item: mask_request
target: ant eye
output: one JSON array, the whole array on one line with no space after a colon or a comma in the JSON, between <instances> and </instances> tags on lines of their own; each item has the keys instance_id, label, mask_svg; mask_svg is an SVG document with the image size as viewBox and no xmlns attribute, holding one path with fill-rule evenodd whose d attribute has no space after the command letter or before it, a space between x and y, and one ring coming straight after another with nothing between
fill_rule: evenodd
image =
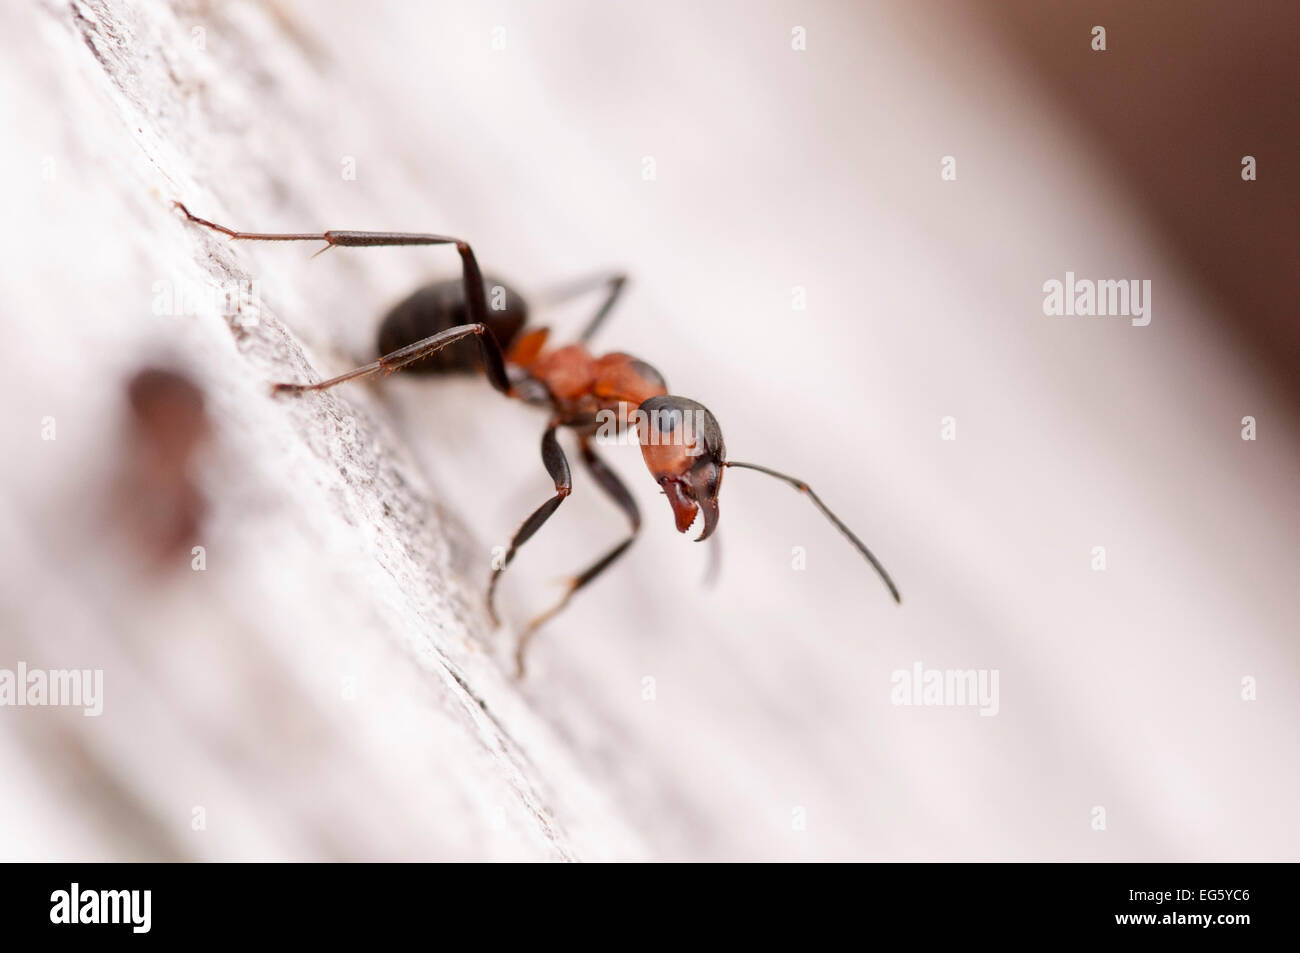
<instances>
[{"instance_id":1,"label":"ant eye","mask_svg":"<svg viewBox=\"0 0 1300 953\"><path fill-rule=\"evenodd\" d=\"M693 456L703 455L720 460L725 457L725 449L719 424L713 414L701 404L691 399L674 395L665 395L649 398L638 407L652 434L656 432L667 441L684 443Z\"/></svg>"}]
</instances>

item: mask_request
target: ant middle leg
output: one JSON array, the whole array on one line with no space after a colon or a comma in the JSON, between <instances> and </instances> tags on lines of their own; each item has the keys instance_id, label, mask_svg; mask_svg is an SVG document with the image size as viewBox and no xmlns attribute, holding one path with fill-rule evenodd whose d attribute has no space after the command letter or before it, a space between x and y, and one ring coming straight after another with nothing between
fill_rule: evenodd
<instances>
[{"instance_id":1,"label":"ant middle leg","mask_svg":"<svg viewBox=\"0 0 1300 953\"><path fill-rule=\"evenodd\" d=\"M580 439L580 448L584 464L597 483L624 513L630 524L629 536L590 566L568 581L568 590L554 606L534 618L521 634L516 649L516 678L522 678L525 673L525 652L530 641L539 628L566 607L575 593L595 579L627 551L635 540L641 526L641 517L635 500L624 484L596 453L587 436Z\"/></svg>"}]
</instances>

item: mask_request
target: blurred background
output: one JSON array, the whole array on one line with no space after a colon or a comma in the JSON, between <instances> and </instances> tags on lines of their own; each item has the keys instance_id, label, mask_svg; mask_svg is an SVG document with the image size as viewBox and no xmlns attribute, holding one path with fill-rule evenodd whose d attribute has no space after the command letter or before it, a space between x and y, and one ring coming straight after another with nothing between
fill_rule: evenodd
<instances>
[{"instance_id":1,"label":"blurred background","mask_svg":"<svg viewBox=\"0 0 1300 953\"><path fill-rule=\"evenodd\" d=\"M78 3L6 9L0 87L7 193L0 282L3 473L0 478L0 668L101 669L104 710L0 706L0 858L24 859L1298 860L1297 621L1300 341L1297 319L1297 7L1289 2L891 3ZM630 553L540 633L524 683L511 681L514 634L561 592L557 581L623 537L622 517L586 478L501 581L499 630L481 609L490 554L551 491L537 451L543 418L474 380L391 379L294 401L270 399L266 381L329 376L371 358L379 316L419 283L458 272L451 251L233 244L183 223L170 201L238 229L420 229L469 237L485 267L529 296L602 269L626 268L633 281L595 344L640 355L720 419L730 454L804 477L884 561L903 592L902 608L807 500L760 474L732 470L721 495L720 575L706 587L707 551L679 534L633 448L603 453L636 495L647 525ZM1044 314L1044 282L1078 278L1151 281L1150 321ZM998 711L895 704L895 672L923 669L998 671ZM589 297L533 314L562 338L597 306ZM226 307L229 288L255 288L258 308Z\"/></svg>"}]
</instances>

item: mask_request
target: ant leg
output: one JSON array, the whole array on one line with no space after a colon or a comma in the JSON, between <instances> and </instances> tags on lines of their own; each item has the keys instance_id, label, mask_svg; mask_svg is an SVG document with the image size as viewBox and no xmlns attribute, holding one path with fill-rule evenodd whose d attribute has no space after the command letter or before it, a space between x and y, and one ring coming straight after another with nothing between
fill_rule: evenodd
<instances>
[{"instance_id":1,"label":"ant leg","mask_svg":"<svg viewBox=\"0 0 1300 953\"><path fill-rule=\"evenodd\" d=\"M376 361L329 379L312 384L288 383L276 383L271 386L274 393L287 392L297 393L327 389L350 380L361 379L379 373L392 373L420 360L448 345L470 336L476 336L484 368L491 383L498 391L509 396L512 390L505 370L505 361L497 341L486 325L479 323L450 328L382 356Z\"/></svg>"},{"instance_id":2,"label":"ant leg","mask_svg":"<svg viewBox=\"0 0 1300 953\"><path fill-rule=\"evenodd\" d=\"M586 342L593 336L613 308L627 282L627 275L621 272L615 272L582 279L560 287L543 296L546 304L557 304L597 288L603 287L607 289L604 301L578 337L579 341Z\"/></svg>"},{"instance_id":3,"label":"ant leg","mask_svg":"<svg viewBox=\"0 0 1300 953\"><path fill-rule=\"evenodd\" d=\"M432 234L341 230L330 230L319 233L262 233L238 231L194 215L178 200L174 204L192 222L239 240L266 241L324 241L327 247L362 247L454 244L462 260L462 269L469 324L451 329L442 334L461 333L435 343L437 335L396 351L377 362L321 384L309 387L277 385L276 390L319 389L383 370L396 370L471 333L476 335L489 379L497 390L508 394L510 387L504 368L504 359L494 337L487 332L488 312L483 277L470 243L453 237ZM424 348L417 357L408 357L406 352Z\"/></svg>"},{"instance_id":4,"label":"ant leg","mask_svg":"<svg viewBox=\"0 0 1300 953\"><path fill-rule=\"evenodd\" d=\"M524 655L528 644L537 630L565 607L576 592L598 576L621 556L635 540L641 525L641 517L635 500L620 479L596 454L588 438L583 437L579 443L584 464L597 483L625 514L630 524L630 532L627 538L578 575L569 580L568 590L558 603L533 619L520 636L516 651L517 679L525 675Z\"/></svg>"},{"instance_id":5,"label":"ant leg","mask_svg":"<svg viewBox=\"0 0 1300 953\"><path fill-rule=\"evenodd\" d=\"M553 421L544 432L541 445L543 463L555 486L555 495L540 506L526 519L514 536L500 566L494 566L487 591L487 608L494 624L500 624L494 606L494 596L497 583L501 575L513 559L519 547L529 540L555 511L563 500L570 494L572 487L569 465L556 436L558 424Z\"/></svg>"}]
</instances>

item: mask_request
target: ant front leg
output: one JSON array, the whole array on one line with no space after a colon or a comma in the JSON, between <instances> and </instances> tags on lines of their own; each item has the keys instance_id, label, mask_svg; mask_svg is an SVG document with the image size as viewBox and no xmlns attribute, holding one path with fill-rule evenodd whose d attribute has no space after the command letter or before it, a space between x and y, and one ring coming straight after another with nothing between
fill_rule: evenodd
<instances>
[{"instance_id":1,"label":"ant front leg","mask_svg":"<svg viewBox=\"0 0 1300 953\"><path fill-rule=\"evenodd\" d=\"M566 607L573 595L597 577L625 553L635 540L641 526L641 517L635 499L615 473L597 455L588 438L582 437L580 447L584 464L597 483L624 513L630 524L629 536L568 582L568 590L558 603L532 620L520 637L516 651L517 679L525 675L524 655L529 642L539 628Z\"/></svg>"},{"instance_id":2,"label":"ant front leg","mask_svg":"<svg viewBox=\"0 0 1300 953\"><path fill-rule=\"evenodd\" d=\"M471 335L476 337L489 381L501 393L509 395L511 390L501 349L488 327L488 311L482 274L471 246L463 240L435 234L333 230L316 233L263 233L239 231L195 216L180 202L173 202L190 221L238 240L265 241L324 241L327 247L364 247L454 244L462 260L465 299L470 323L446 330L386 355L377 361L323 382L311 385L291 384L276 384L274 390L296 392L325 389L347 381L366 377L381 372L390 373L415 362L452 343Z\"/></svg>"},{"instance_id":3,"label":"ant front leg","mask_svg":"<svg viewBox=\"0 0 1300 953\"><path fill-rule=\"evenodd\" d=\"M487 608L494 624L499 624L494 604L494 596L497 583L501 575L513 559L519 547L534 535L571 492L572 484L568 461L557 439L558 424L553 421L544 433L541 444L541 452L544 465L555 486L555 495L542 504L527 518L513 537L500 565L493 565L487 593Z\"/></svg>"}]
</instances>

